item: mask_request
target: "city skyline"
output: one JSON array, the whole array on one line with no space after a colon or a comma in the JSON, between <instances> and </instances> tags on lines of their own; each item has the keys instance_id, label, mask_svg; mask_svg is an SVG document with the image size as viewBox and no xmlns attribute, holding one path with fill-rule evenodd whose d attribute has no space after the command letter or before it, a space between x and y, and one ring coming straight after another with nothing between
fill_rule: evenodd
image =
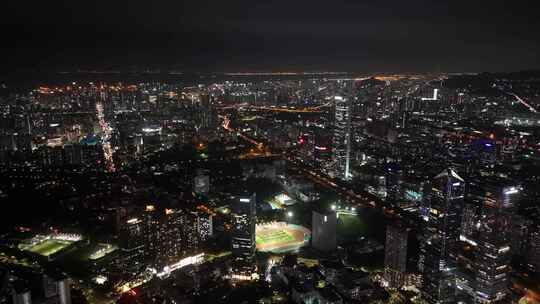
<instances>
[{"instance_id":1,"label":"city skyline","mask_svg":"<svg viewBox=\"0 0 540 304\"><path fill-rule=\"evenodd\" d=\"M4 46L0 51L0 230L0 304L244 304L540 304L540 51L538 1L375 1L369 0L299 1L62 1L6 2L0 16Z\"/></svg>"}]
</instances>

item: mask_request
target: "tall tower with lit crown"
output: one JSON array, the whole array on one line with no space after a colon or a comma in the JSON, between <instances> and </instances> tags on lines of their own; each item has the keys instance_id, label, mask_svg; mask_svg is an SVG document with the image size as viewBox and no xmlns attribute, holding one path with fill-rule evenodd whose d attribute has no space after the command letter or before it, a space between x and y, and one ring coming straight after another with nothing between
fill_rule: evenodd
<instances>
[{"instance_id":1,"label":"tall tower with lit crown","mask_svg":"<svg viewBox=\"0 0 540 304\"><path fill-rule=\"evenodd\" d=\"M333 137L333 162L335 170L335 176L341 179L348 180L351 178L350 169L351 131L351 102L349 97L338 96L334 96L335 108L334 136Z\"/></svg>"},{"instance_id":2,"label":"tall tower with lit crown","mask_svg":"<svg viewBox=\"0 0 540 304\"><path fill-rule=\"evenodd\" d=\"M255 215L256 197L254 193L250 196L242 196L238 198L238 200L233 207L233 226L231 230L232 253L235 258L243 260L249 260L255 255L255 230L256 220Z\"/></svg>"},{"instance_id":3,"label":"tall tower with lit crown","mask_svg":"<svg viewBox=\"0 0 540 304\"><path fill-rule=\"evenodd\" d=\"M484 182L482 217L479 222L477 246L475 254L475 265L474 269L475 277L474 288L475 292L474 296L476 303L488 304L489 303L506 303L508 300L510 281L510 252L511 242L510 238L512 214L521 189L520 186L504 184L500 182Z\"/></svg>"},{"instance_id":4,"label":"tall tower with lit crown","mask_svg":"<svg viewBox=\"0 0 540 304\"><path fill-rule=\"evenodd\" d=\"M465 182L454 170L448 168L434 178L431 196L428 201L428 211L425 224L420 255L420 268L423 274L422 292L428 303L436 304L447 303L455 303L456 293L456 258L455 251L459 236L462 209L464 196Z\"/></svg>"}]
</instances>

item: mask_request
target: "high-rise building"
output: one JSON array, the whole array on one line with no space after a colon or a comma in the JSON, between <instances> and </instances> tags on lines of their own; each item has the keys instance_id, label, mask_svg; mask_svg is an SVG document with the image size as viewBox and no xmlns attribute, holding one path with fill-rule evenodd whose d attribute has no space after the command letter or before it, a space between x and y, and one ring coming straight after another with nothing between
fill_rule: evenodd
<instances>
[{"instance_id":1,"label":"high-rise building","mask_svg":"<svg viewBox=\"0 0 540 304\"><path fill-rule=\"evenodd\" d=\"M465 204L463 209L461 225L460 234L460 240L471 240L477 228L476 227L479 219L478 214L478 208L476 204L470 203Z\"/></svg>"},{"instance_id":2,"label":"high-rise building","mask_svg":"<svg viewBox=\"0 0 540 304\"><path fill-rule=\"evenodd\" d=\"M197 212L186 212L182 218L183 239L183 243L187 251L191 254L196 253L199 247L198 219L198 215Z\"/></svg>"},{"instance_id":3,"label":"high-rise building","mask_svg":"<svg viewBox=\"0 0 540 304\"><path fill-rule=\"evenodd\" d=\"M154 260L156 258L156 254L158 250L159 241L157 238L159 232L159 228L160 224L158 211L154 205L147 205L142 216L144 236L145 248L144 250L145 260L150 261Z\"/></svg>"},{"instance_id":4,"label":"high-rise building","mask_svg":"<svg viewBox=\"0 0 540 304\"><path fill-rule=\"evenodd\" d=\"M213 234L213 222L212 215L205 212L198 212L197 219L198 235L201 241L205 241L209 239Z\"/></svg>"},{"instance_id":5,"label":"high-rise building","mask_svg":"<svg viewBox=\"0 0 540 304\"><path fill-rule=\"evenodd\" d=\"M236 259L245 260L251 260L254 256L256 247L255 238L256 212L256 198L255 194L238 197L233 206L233 225L231 231L232 254Z\"/></svg>"},{"instance_id":6,"label":"high-rise building","mask_svg":"<svg viewBox=\"0 0 540 304\"><path fill-rule=\"evenodd\" d=\"M165 209L164 212L160 215L157 235L153 238L157 240L155 256L155 265L161 268L179 261L183 256L185 247L183 243L182 231L184 227L183 218L184 214L183 210L175 209Z\"/></svg>"},{"instance_id":7,"label":"high-rise building","mask_svg":"<svg viewBox=\"0 0 540 304\"><path fill-rule=\"evenodd\" d=\"M242 195L236 198L233 207L233 220L231 232L231 243L233 260L230 265L230 272L229 276L232 281L239 281L252 280L257 277L257 267L253 260L256 248L255 238L256 216L256 197L253 193L252 195Z\"/></svg>"},{"instance_id":8,"label":"high-rise building","mask_svg":"<svg viewBox=\"0 0 540 304\"><path fill-rule=\"evenodd\" d=\"M511 252L512 256L521 257L526 257L528 253L529 239L530 232L533 225L533 221L521 215L517 214L512 214L511 240Z\"/></svg>"},{"instance_id":9,"label":"high-rise building","mask_svg":"<svg viewBox=\"0 0 540 304\"><path fill-rule=\"evenodd\" d=\"M194 106L195 125L197 129L210 130L216 128L218 124L218 117L216 109L214 102L214 97L210 95L206 94L201 94L199 99L199 103Z\"/></svg>"},{"instance_id":10,"label":"high-rise building","mask_svg":"<svg viewBox=\"0 0 540 304\"><path fill-rule=\"evenodd\" d=\"M528 256L528 263L535 271L540 272L540 228L536 227L534 231L530 233L530 248Z\"/></svg>"},{"instance_id":11,"label":"high-rise building","mask_svg":"<svg viewBox=\"0 0 540 304\"><path fill-rule=\"evenodd\" d=\"M385 260L385 266L384 277L390 288L399 288L403 286L405 281L407 258L407 250L408 230L404 227L396 225L388 225L386 233Z\"/></svg>"},{"instance_id":12,"label":"high-rise building","mask_svg":"<svg viewBox=\"0 0 540 304\"><path fill-rule=\"evenodd\" d=\"M61 274L57 274L47 275L47 274L43 276L44 295L47 300L47 303L67 304L71 304L71 296L69 278Z\"/></svg>"},{"instance_id":13,"label":"high-rise building","mask_svg":"<svg viewBox=\"0 0 540 304\"><path fill-rule=\"evenodd\" d=\"M122 269L126 270L133 273L137 272L144 262L145 246L145 234L143 221L138 218L130 218L124 222L120 229L120 246Z\"/></svg>"},{"instance_id":14,"label":"high-rise building","mask_svg":"<svg viewBox=\"0 0 540 304\"><path fill-rule=\"evenodd\" d=\"M334 176L348 181L351 177L350 168L351 133L351 102L349 97L338 96L334 96L335 108L334 119L333 152L333 156Z\"/></svg>"},{"instance_id":15,"label":"high-rise building","mask_svg":"<svg viewBox=\"0 0 540 304\"><path fill-rule=\"evenodd\" d=\"M455 171L449 168L445 170L434 178L428 204L427 215L423 218L426 220L424 230L419 263L420 269L423 274L423 281L422 288L423 294L428 303L454 303L456 292L456 257L455 250L459 237L465 182Z\"/></svg>"},{"instance_id":16,"label":"high-rise building","mask_svg":"<svg viewBox=\"0 0 540 304\"><path fill-rule=\"evenodd\" d=\"M13 304L32 304L32 299L31 292L26 282L19 281L15 281L13 285L12 296L12 300Z\"/></svg>"},{"instance_id":17,"label":"high-rise building","mask_svg":"<svg viewBox=\"0 0 540 304\"><path fill-rule=\"evenodd\" d=\"M145 244L144 249L146 261L157 269L161 269L166 266L176 262L182 258L187 248L185 236L185 232L188 228L186 220L186 212L179 209L158 209L152 205L147 205L143 215L144 240Z\"/></svg>"},{"instance_id":18,"label":"high-rise building","mask_svg":"<svg viewBox=\"0 0 540 304\"><path fill-rule=\"evenodd\" d=\"M499 183L483 183L484 193L484 200L480 224L478 228L477 247L475 253L475 282L474 286L475 292L474 298L477 303L506 303L509 292L510 252L511 213L521 190L519 186L509 186Z\"/></svg>"},{"instance_id":19,"label":"high-rise building","mask_svg":"<svg viewBox=\"0 0 540 304\"><path fill-rule=\"evenodd\" d=\"M322 251L328 252L336 250L337 243L336 238L337 220L337 216L336 212L332 211L313 211L312 216L312 246L316 249Z\"/></svg>"}]
</instances>

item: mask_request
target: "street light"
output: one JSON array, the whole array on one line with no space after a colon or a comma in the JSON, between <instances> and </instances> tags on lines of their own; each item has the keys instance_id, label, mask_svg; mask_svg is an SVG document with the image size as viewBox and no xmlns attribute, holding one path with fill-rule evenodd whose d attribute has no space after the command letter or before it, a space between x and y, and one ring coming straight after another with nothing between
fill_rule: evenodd
<instances>
[{"instance_id":1,"label":"street light","mask_svg":"<svg viewBox=\"0 0 540 304\"><path fill-rule=\"evenodd\" d=\"M331 207L332 210L336 210L336 206L334 203Z\"/></svg>"},{"instance_id":2,"label":"street light","mask_svg":"<svg viewBox=\"0 0 540 304\"><path fill-rule=\"evenodd\" d=\"M293 216L293 212L292 211L288 211L286 214L286 220L287 226L291 220Z\"/></svg>"}]
</instances>

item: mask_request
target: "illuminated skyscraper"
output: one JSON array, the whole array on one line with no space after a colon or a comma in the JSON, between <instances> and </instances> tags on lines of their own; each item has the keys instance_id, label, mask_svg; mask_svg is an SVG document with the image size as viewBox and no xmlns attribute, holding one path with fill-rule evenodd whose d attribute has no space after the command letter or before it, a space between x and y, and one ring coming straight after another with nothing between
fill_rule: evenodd
<instances>
[{"instance_id":1,"label":"illuminated skyscraper","mask_svg":"<svg viewBox=\"0 0 540 304\"><path fill-rule=\"evenodd\" d=\"M156 257L157 252L159 249L159 244L158 235L160 226L159 215L154 205L147 205L145 210L142 216L145 246L144 250L145 260L149 261L153 261Z\"/></svg>"},{"instance_id":2,"label":"illuminated skyscraper","mask_svg":"<svg viewBox=\"0 0 540 304\"><path fill-rule=\"evenodd\" d=\"M197 217L198 235L201 241L205 241L210 238L213 234L213 224L212 215L204 212L198 212Z\"/></svg>"},{"instance_id":3,"label":"illuminated skyscraper","mask_svg":"<svg viewBox=\"0 0 540 304\"><path fill-rule=\"evenodd\" d=\"M256 197L254 194L250 195L241 195L233 205L233 225L231 231L231 243L233 260L231 262L229 272L231 281L238 281L251 280L256 278L257 271L256 264L253 260L255 255L256 245L255 241L256 209Z\"/></svg>"},{"instance_id":4,"label":"illuminated skyscraper","mask_svg":"<svg viewBox=\"0 0 540 304\"><path fill-rule=\"evenodd\" d=\"M185 212L182 218L181 222L183 234L182 241L183 241L184 249L188 251L191 255L192 254L196 253L199 247L198 219L198 215L197 212Z\"/></svg>"},{"instance_id":5,"label":"illuminated skyscraper","mask_svg":"<svg viewBox=\"0 0 540 304\"><path fill-rule=\"evenodd\" d=\"M158 239L156 257L156 265L162 267L178 261L184 255L185 247L182 241L183 241L182 231L186 226L182 221L185 214L182 210L176 209L165 209L164 212L160 212L160 217L159 230L156 239Z\"/></svg>"},{"instance_id":6,"label":"illuminated skyscraper","mask_svg":"<svg viewBox=\"0 0 540 304\"><path fill-rule=\"evenodd\" d=\"M195 241L191 242L187 236L192 226L196 226L196 217L194 221L189 217L189 213L179 209L158 209L152 205L148 205L143 215L144 233L144 238L145 244L144 249L146 260L152 264L157 269L161 269L165 266L169 265L178 261L186 254L188 249L196 249L197 242L196 228L194 235Z\"/></svg>"},{"instance_id":7,"label":"illuminated skyscraper","mask_svg":"<svg viewBox=\"0 0 540 304\"><path fill-rule=\"evenodd\" d=\"M256 208L256 198L255 194L250 195L240 196L235 203L233 207L233 225L231 232L232 253L235 258L238 259L247 261L252 259L255 253L256 246L255 242Z\"/></svg>"},{"instance_id":8,"label":"illuminated skyscraper","mask_svg":"<svg viewBox=\"0 0 540 304\"><path fill-rule=\"evenodd\" d=\"M144 224L142 220L138 218L132 218L121 224L120 232L120 247L122 268L127 271L133 272L137 272L144 262L145 254L145 239Z\"/></svg>"},{"instance_id":9,"label":"illuminated skyscraper","mask_svg":"<svg viewBox=\"0 0 540 304\"><path fill-rule=\"evenodd\" d=\"M333 147L333 157L334 173L336 177L346 180L351 179L350 168L351 132L351 102L349 97L335 96L334 99L335 105Z\"/></svg>"},{"instance_id":10,"label":"illuminated skyscraper","mask_svg":"<svg viewBox=\"0 0 540 304\"><path fill-rule=\"evenodd\" d=\"M477 240L478 245L475 252L475 282L474 286L475 290L475 302L484 304L491 303L507 303L509 291L510 251L511 239L510 241L511 225L511 213L521 190L520 186L510 186L498 182L496 183L483 183L484 195L482 214L479 223Z\"/></svg>"},{"instance_id":11,"label":"illuminated skyscraper","mask_svg":"<svg viewBox=\"0 0 540 304\"><path fill-rule=\"evenodd\" d=\"M464 205L462 216L461 228L460 235L460 239L464 240L471 239L473 235L477 228L476 227L479 219L478 216L478 210L477 212L478 207L475 204L469 203Z\"/></svg>"},{"instance_id":12,"label":"illuminated skyscraper","mask_svg":"<svg viewBox=\"0 0 540 304\"><path fill-rule=\"evenodd\" d=\"M456 260L455 249L459 236L465 184L464 180L451 169L446 169L434 178L431 195L428 201L428 207L422 242L419 265L423 275L422 291L428 303L455 303L456 287Z\"/></svg>"},{"instance_id":13,"label":"illuminated skyscraper","mask_svg":"<svg viewBox=\"0 0 540 304\"><path fill-rule=\"evenodd\" d=\"M214 102L214 97L210 95L201 93L199 103L196 104L194 108L194 118L196 128L199 130L203 129L204 130L213 129L217 127L218 123L218 117L216 109Z\"/></svg>"},{"instance_id":14,"label":"illuminated skyscraper","mask_svg":"<svg viewBox=\"0 0 540 304\"><path fill-rule=\"evenodd\" d=\"M388 225L386 234L385 257L385 268L384 275L385 279L388 283L389 287L395 288L399 288L403 286L405 279L407 256L407 246L408 232L406 228L392 225Z\"/></svg>"}]
</instances>

